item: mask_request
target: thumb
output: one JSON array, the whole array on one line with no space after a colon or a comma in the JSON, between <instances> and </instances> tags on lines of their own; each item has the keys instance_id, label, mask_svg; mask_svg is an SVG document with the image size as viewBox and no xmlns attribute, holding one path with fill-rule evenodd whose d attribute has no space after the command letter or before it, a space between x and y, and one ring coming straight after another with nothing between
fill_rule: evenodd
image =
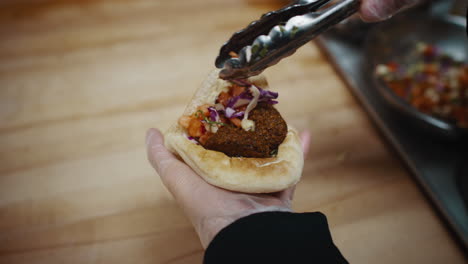
<instances>
[{"instance_id":1,"label":"thumb","mask_svg":"<svg viewBox=\"0 0 468 264\"><path fill-rule=\"evenodd\" d=\"M148 159L153 167L156 171L162 178L166 173L168 168L173 162L177 161L173 154L168 151L164 145L164 141L162 133L158 130L153 128L147 131L146 138L147 151Z\"/></svg>"},{"instance_id":2,"label":"thumb","mask_svg":"<svg viewBox=\"0 0 468 264\"><path fill-rule=\"evenodd\" d=\"M159 130L153 128L148 130L146 138L147 151L148 159L161 178L162 182L177 199L185 199L193 190L195 186L203 185L203 180L197 175L185 164L176 158L165 146L163 136Z\"/></svg>"},{"instance_id":3,"label":"thumb","mask_svg":"<svg viewBox=\"0 0 468 264\"><path fill-rule=\"evenodd\" d=\"M301 144L303 151L304 159L306 159L310 149L311 136L309 130L304 130L306 131L301 132L299 136L300 136ZM288 188L278 193L278 198L289 207L291 206L291 202L294 196L296 185L293 186Z\"/></svg>"},{"instance_id":4,"label":"thumb","mask_svg":"<svg viewBox=\"0 0 468 264\"><path fill-rule=\"evenodd\" d=\"M371 22L376 21L387 19L400 10L405 7L410 6L416 4L420 0L363 0L360 10L361 16L363 20Z\"/></svg>"},{"instance_id":5,"label":"thumb","mask_svg":"<svg viewBox=\"0 0 468 264\"><path fill-rule=\"evenodd\" d=\"M300 133L301 146L303 150L304 159L305 158L306 158L310 150L311 136L310 132L307 130L304 131Z\"/></svg>"}]
</instances>

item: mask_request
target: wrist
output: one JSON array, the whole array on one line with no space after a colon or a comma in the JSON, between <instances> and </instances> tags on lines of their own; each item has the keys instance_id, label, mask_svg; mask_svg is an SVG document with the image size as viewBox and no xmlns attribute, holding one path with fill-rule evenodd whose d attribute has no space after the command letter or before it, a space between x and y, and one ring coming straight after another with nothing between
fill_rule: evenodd
<instances>
[{"instance_id":1,"label":"wrist","mask_svg":"<svg viewBox=\"0 0 468 264\"><path fill-rule=\"evenodd\" d=\"M216 217L206 217L202 218L198 224L194 226L199 236L202 245L205 250L216 235L222 230L227 227L231 224L240 219L257 213L270 212L292 212L291 208L284 206L263 206L265 207L256 208L239 212L235 214L228 215Z\"/></svg>"}]
</instances>

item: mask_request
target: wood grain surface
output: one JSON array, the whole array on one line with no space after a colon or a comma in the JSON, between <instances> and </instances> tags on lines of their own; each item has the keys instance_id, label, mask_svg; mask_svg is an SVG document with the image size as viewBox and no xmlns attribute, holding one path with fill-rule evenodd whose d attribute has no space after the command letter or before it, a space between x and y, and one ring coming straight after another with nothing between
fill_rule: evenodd
<instances>
[{"instance_id":1,"label":"wood grain surface","mask_svg":"<svg viewBox=\"0 0 468 264\"><path fill-rule=\"evenodd\" d=\"M196 235L187 219L164 187L146 159L144 140L146 130L151 127L165 129L179 117L194 91L214 66L214 59L221 45L231 34L270 9L277 8L279 3L265 0L196 0L186 1L136 0L130 1L2 0L0 7L0 263L201 263L203 251ZM398 158L384 143L364 112L314 45L310 44L266 72L272 88L280 93L279 108L286 120L301 130L309 129L312 134L311 152L306 161L303 178L298 186L294 204L296 211L321 211L327 214L335 242L351 263L467 263L463 255L446 228Z\"/></svg>"}]
</instances>

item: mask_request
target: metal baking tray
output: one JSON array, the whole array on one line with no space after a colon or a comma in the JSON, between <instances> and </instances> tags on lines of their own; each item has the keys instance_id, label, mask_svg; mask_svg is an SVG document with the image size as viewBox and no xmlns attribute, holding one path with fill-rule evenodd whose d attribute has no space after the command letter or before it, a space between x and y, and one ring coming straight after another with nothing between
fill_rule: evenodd
<instances>
[{"instance_id":1,"label":"metal baking tray","mask_svg":"<svg viewBox=\"0 0 468 264\"><path fill-rule=\"evenodd\" d=\"M364 48L365 39L376 25L370 24L364 24L356 20L344 26L340 26L323 34L315 41L328 58L354 95L362 105L378 128L400 156L406 165L447 223L465 252L468 250L468 209L466 198L466 182L468 178L467 170L468 162L467 140L462 139L452 140L445 140L430 133L426 133L415 127L413 120L395 110L383 97L376 88L374 78L368 68L369 61L368 54ZM466 28L465 21L446 15L423 13L433 19L439 19L449 23L458 23ZM386 23L392 23L391 19Z\"/></svg>"}]
</instances>

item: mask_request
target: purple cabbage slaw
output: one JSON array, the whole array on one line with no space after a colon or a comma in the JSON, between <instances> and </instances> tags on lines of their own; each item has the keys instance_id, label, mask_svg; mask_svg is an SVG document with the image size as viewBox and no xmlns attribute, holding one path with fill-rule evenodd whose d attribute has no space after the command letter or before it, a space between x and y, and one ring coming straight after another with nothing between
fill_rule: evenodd
<instances>
[{"instance_id":1,"label":"purple cabbage slaw","mask_svg":"<svg viewBox=\"0 0 468 264\"><path fill-rule=\"evenodd\" d=\"M269 104L275 104L279 103L273 99L278 99L279 93L265 90L251 83L244 80L233 80L233 82L241 86L248 87L244 92L237 96L230 98L226 107L219 103L213 107L208 107L209 115L209 120L213 122L220 123L221 121L220 114L222 113L228 118L240 118L247 117L248 113L241 111L236 111L235 108L248 105L252 103L256 106L258 102L265 102ZM257 102L251 102L255 99L250 90L250 86L254 86L261 93L258 97ZM187 139L194 143L198 145L200 144L196 139L190 136L187 136Z\"/></svg>"},{"instance_id":2,"label":"purple cabbage slaw","mask_svg":"<svg viewBox=\"0 0 468 264\"><path fill-rule=\"evenodd\" d=\"M220 119L218 111L213 107L209 107L208 110L210 114L210 120L214 122L220 122Z\"/></svg>"},{"instance_id":3,"label":"purple cabbage slaw","mask_svg":"<svg viewBox=\"0 0 468 264\"><path fill-rule=\"evenodd\" d=\"M187 135L187 139L192 142L198 145L200 144L194 137L188 136Z\"/></svg>"},{"instance_id":4,"label":"purple cabbage slaw","mask_svg":"<svg viewBox=\"0 0 468 264\"><path fill-rule=\"evenodd\" d=\"M227 118L241 118L245 116L245 112L241 111L236 111L235 109L249 104L253 99L253 97L249 88L248 88L239 95L231 98L229 100L226 107L221 104L217 104L214 110L216 110L220 113L224 113ZM260 91L260 95L257 102L264 102L273 105L279 103L273 99L277 99L279 94L276 92L265 90L251 83L244 80L233 80L232 82L241 86L248 87L254 86Z\"/></svg>"}]
</instances>

